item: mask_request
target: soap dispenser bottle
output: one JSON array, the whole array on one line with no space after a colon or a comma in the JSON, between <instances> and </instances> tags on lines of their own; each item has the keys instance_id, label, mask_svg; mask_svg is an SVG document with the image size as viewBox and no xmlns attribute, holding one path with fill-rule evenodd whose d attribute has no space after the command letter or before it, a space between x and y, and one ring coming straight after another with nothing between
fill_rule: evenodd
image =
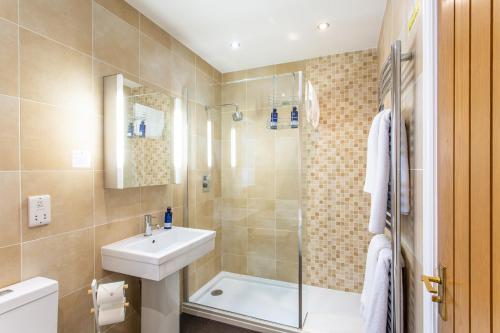
<instances>
[{"instance_id":1,"label":"soap dispenser bottle","mask_svg":"<svg viewBox=\"0 0 500 333\"><path fill-rule=\"evenodd\" d=\"M167 209L165 213L164 225L164 229L170 229L172 228L172 224L173 216L171 207L167 207Z\"/></svg>"},{"instance_id":2,"label":"soap dispenser bottle","mask_svg":"<svg viewBox=\"0 0 500 333\"><path fill-rule=\"evenodd\" d=\"M271 114L270 123L270 128L273 129L277 129L278 125L278 116L277 109L275 108L273 108L273 110Z\"/></svg>"},{"instance_id":3,"label":"soap dispenser bottle","mask_svg":"<svg viewBox=\"0 0 500 333\"><path fill-rule=\"evenodd\" d=\"M290 127L293 128L297 128L299 123L299 116L298 111L296 106L294 106L291 112L291 118Z\"/></svg>"}]
</instances>

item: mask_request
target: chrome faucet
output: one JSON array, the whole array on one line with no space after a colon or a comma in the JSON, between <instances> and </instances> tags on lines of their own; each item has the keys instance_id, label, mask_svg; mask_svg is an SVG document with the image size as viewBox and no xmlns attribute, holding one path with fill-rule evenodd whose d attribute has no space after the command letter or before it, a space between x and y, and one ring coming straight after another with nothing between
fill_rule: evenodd
<instances>
[{"instance_id":1,"label":"chrome faucet","mask_svg":"<svg viewBox=\"0 0 500 333\"><path fill-rule=\"evenodd\" d=\"M155 218L151 215L153 214L147 214L143 216L145 217L144 218L145 228L144 236L152 236L152 219Z\"/></svg>"}]
</instances>

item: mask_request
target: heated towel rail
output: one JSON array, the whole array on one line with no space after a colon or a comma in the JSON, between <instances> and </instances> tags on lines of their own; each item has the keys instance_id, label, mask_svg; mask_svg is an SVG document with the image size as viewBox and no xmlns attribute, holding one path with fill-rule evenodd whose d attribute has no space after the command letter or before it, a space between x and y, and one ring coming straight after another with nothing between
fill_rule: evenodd
<instances>
[{"instance_id":1,"label":"heated towel rail","mask_svg":"<svg viewBox=\"0 0 500 333\"><path fill-rule=\"evenodd\" d=\"M390 192L388 206L386 226L390 231L392 240L392 254L389 307L387 332L392 333L404 333L403 312L403 304L402 275L403 259L401 249L401 156L401 63L413 59L412 53L406 53L402 54L401 47L401 41L397 40L391 46L391 52L389 56L382 67L379 84L379 110L383 109L383 102L387 93L391 92L391 138L390 142L391 146L391 171L389 191Z\"/></svg>"}]
</instances>

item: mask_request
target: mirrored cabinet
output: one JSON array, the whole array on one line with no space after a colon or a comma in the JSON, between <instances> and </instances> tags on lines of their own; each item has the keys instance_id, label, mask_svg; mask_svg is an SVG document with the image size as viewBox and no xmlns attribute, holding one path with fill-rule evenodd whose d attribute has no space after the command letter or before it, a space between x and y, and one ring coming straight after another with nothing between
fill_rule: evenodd
<instances>
[{"instance_id":1,"label":"mirrored cabinet","mask_svg":"<svg viewBox=\"0 0 500 333\"><path fill-rule=\"evenodd\" d=\"M180 100L166 93L136 82L130 81L121 74L104 77L104 139L105 161L105 188L118 189L171 184L173 177L173 124L173 116L175 108L180 108Z\"/></svg>"}]
</instances>

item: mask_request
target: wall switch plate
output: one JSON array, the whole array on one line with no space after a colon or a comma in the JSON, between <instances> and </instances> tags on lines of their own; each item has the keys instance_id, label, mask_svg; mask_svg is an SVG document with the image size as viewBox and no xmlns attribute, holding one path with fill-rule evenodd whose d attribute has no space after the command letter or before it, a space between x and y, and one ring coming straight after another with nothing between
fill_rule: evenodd
<instances>
[{"instance_id":1,"label":"wall switch plate","mask_svg":"<svg viewBox=\"0 0 500 333\"><path fill-rule=\"evenodd\" d=\"M28 227L36 227L49 224L51 221L51 200L50 195L41 195L39 196L31 196L28 198L29 222Z\"/></svg>"},{"instance_id":2,"label":"wall switch plate","mask_svg":"<svg viewBox=\"0 0 500 333\"><path fill-rule=\"evenodd\" d=\"M73 151L72 152L72 167L75 168L90 168L91 166L91 155L90 151L82 150L75 150Z\"/></svg>"}]
</instances>

